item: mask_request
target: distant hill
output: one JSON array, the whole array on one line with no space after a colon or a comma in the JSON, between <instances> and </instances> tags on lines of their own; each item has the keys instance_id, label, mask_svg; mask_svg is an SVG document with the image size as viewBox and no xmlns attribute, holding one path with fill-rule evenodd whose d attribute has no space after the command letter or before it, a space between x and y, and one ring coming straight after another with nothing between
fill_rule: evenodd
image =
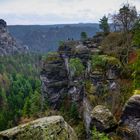
<instances>
[{"instance_id":1,"label":"distant hill","mask_svg":"<svg viewBox=\"0 0 140 140\"><path fill-rule=\"evenodd\" d=\"M99 30L98 24L93 24L87 23L89 24L85 24L79 23L81 24L70 24L52 25L20 25L8 26L8 28L11 34L20 42L29 47L30 51L35 52L45 53L49 51L54 51L58 48L59 42L60 41L66 41L68 38L71 39L77 40L80 39L80 33L84 31L87 32L88 36L91 37Z\"/></svg>"}]
</instances>

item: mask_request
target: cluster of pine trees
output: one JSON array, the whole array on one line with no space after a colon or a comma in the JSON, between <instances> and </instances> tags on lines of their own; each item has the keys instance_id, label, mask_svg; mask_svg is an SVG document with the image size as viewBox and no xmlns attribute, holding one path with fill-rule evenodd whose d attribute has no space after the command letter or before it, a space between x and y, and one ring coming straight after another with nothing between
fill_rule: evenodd
<instances>
[{"instance_id":1,"label":"cluster of pine trees","mask_svg":"<svg viewBox=\"0 0 140 140\"><path fill-rule=\"evenodd\" d=\"M21 118L22 117L26 118L27 117L34 117L38 115L41 109L41 96L40 89L41 83L39 79L39 67L40 69L39 62L40 56L36 55L26 54L27 55L22 55L10 56L0 57L0 130L3 130L14 126L18 124Z\"/></svg>"}]
</instances>

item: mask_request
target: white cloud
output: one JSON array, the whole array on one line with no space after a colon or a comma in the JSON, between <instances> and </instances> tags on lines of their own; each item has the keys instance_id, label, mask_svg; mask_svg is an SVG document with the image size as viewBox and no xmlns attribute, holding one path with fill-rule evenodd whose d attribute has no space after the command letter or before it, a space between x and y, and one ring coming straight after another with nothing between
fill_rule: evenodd
<instances>
[{"instance_id":1,"label":"white cloud","mask_svg":"<svg viewBox=\"0 0 140 140\"><path fill-rule=\"evenodd\" d=\"M98 22L99 19L105 14L111 13L118 10L122 3L124 3L128 0L0 0L0 7L1 11L0 13L0 17L5 19L8 23L9 24L53 24L64 23L93 22ZM128 1L134 5L136 5L137 9L140 9L140 0L130 0Z\"/></svg>"}]
</instances>

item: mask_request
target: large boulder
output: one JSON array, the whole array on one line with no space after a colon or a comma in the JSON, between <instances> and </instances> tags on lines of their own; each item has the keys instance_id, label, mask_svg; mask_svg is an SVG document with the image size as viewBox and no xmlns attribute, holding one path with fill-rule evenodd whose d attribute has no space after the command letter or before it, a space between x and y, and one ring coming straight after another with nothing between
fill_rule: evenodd
<instances>
[{"instance_id":1,"label":"large boulder","mask_svg":"<svg viewBox=\"0 0 140 140\"><path fill-rule=\"evenodd\" d=\"M127 130L129 130L129 133L125 132L125 134L123 134L126 139L130 138L128 139L131 140L140 140L140 95L135 95L131 97L127 102L124 107L123 112L121 118L121 125L127 127Z\"/></svg>"},{"instance_id":2,"label":"large boulder","mask_svg":"<svg viewBox=\"0 0 140 140\"><path fill-rule=\"evenodd\" d=\"M113 130L117 125L117 122L113 115L109 110L107 107L100 105L99 105L95 107L92 112L91 115L92 118L91 127L96 127L97 130L101 132L109 132Z\"/></svg>"},{"instance_id":3,"label":"large boulder","mask_svg":"<svg viewBox=\"0 0 140 140\"><path fill-rule=\"evenodd\" d=\"M77 140L77 137L74 131L64 120L61 116L53 116L51 117L47 117L39 119L36 120L26 124L22 125L19 126L5 131L0 132L0 140Z\"/></svg>"}]
</instances>

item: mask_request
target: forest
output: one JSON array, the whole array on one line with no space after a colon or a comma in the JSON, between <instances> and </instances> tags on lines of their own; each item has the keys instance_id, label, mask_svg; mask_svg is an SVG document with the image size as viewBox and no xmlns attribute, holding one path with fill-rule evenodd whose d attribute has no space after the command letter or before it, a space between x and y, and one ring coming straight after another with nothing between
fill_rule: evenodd
<instances>
[{"instance_id":1,"label":"forest","mask_svg":"<svg viewBox=\"0 0 140 140\"><path fill-rule=\"evenodd\" d=\"M21 55L10 56L0 57L0 130L3 130L9 128L18 124L22 116L23 118L27 116L29 117L36 116L40 115L39 114L41 109L41 92L40 94L41 88L41 82L39 78L40 64L40 58L41 56L34 54L25 54Z\"/></svg>"}]
</instances>

